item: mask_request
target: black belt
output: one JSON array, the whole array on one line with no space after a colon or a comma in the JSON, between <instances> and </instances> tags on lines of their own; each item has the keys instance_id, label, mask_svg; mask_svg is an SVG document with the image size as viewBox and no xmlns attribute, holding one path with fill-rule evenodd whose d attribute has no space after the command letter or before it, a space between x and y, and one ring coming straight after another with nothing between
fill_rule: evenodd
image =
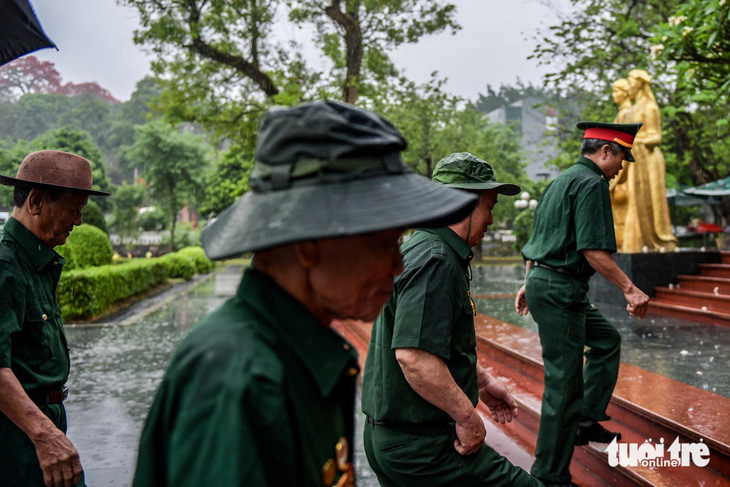
<instances>
[{"instance_id":1,"label":"black belt","mask_svg":"<svg viewBox=\"0 0 730 487\"><path fill-rule=\"evenodd\" d=\"M45 405L62 403L68 396L68 388L64 386L62 390L50 392L39 390L27 392L29 397L35 404L40 406Z\"/></svg>"},{"instance_id":2,"label":"black belt","mask_svg":"<svg viewBox=\"0 0 730 487\"><path fill-rule=\"evenodd\" d=\"M582 282L587 283L590 277L584 276L580 276L570 271L565 268L559 267L554 267L546 265L537 261L533 261L532 264L533 267L541 267L555 272L560 273L578 281Z\"/></svg>"}]
</instances>

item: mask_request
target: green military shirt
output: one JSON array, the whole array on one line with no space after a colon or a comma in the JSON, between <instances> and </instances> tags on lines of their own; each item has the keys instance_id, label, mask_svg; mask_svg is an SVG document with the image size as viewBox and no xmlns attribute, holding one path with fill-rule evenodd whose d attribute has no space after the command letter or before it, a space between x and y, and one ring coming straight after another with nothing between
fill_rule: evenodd
<instances>
[{"instance_id":1,"label":"green military shirt","mask_svg":"<svg viewBox=\"0 0 730 487\"><path fill-rule=\"evenodd\" d=\"M336 484L344 469L351 468L355 384L357 373L356 351L337 334L323 325L265 274L247 268L235 296L198 324L176 349L153 404L142 435L134 483L134 487L195 486L327 486Z\"/></svg>"},{"instance_id":2,"label":"green military shirt","mask_svg":"<svg viewBox=\"0 0 730 487\"><path fill-rule=\"evenodd\" d=\"M375 420L389 424L434 423L446 423L452 420L447 414L418 395L407 382L395 357L395 348L418 348L443 359L455 381L475 405L479 399L476 366L476 343L472 303L469 293L469 263L473 255L467 243L447 227L431 230L418 230L401 248L404 260L404 272L396 278L392 296L373 325L363 380L362 407L364 413Z\"/></svg>"},{"instance_id":3,"label":"green military shirt","mask_svg":"<svg viewBox=\"0 0 730 487\"><path fill-rule=\"evenodd\" d=\"M539 262L554 267L562 267L571 272L582 277L589 277L595 273L580 250L605 250L611 253L616 253L616 245L612 212L608 182L600 169L593 161L581 156L576 163L556 178L545 190L535 211L533 231L529 240L523 249L522 254L525 259Z\"/></svg>"},{"instance_id":4,"label":"green military shirt","mask_svg":"<svg viewBox=\"0 0 730 487\"><path fill-rule=\"evenodd\" d=\"M69 375L69 352L63 328L60 309L56 297L56 289L65 260L13 217L6 222L0 245L0 330L0 367L9 367L30 396L61 390ZM4 415L0 413L0 471L9 485L15 485L13 478L22 479L20 485L43 485L41 472L34 446L28 437ZM63 404L50 405L39 403L39 407L60 430L66 431L66 416Z\"/></svg>"}]
</instances>

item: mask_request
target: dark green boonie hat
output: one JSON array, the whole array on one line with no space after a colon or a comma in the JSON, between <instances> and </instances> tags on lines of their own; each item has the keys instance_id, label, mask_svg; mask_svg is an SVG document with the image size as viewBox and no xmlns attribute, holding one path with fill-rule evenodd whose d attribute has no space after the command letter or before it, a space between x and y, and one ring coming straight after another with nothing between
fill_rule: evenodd
<instances>
[{"instance_id":1,"label":"dark green boonie hat","mask_svg":"<svg viewBox=\"0 0 730 487\"><path fill-rule=\"evenodd\" d=\"M577 129L585 130L584 139L596 139L619 143L624 149L625 155L625 160L629 162L634 162L635 160L631 152L633 142L636 135L643 123L622 124L599 122L583 121L576 124Z\"/></svg>"},{"instance_id":2,"label":"dark green boonie hat","mask_svg":"<svg viewBox=\"0 0 730 487\"><path fill-rule=\"evenodd\" d=\"M444 185L455 188L477 190L483 190L496 189L501 194L512 196L521 192L520 186L510 183L500 183L496 181L492 167L489 163L467 152L452 153L438 162L433 172L432 179Z\"/></svg>"},{"instance_id":3,"label":"dark green boonie hat","mask_svg":"<svg viewBox=\"0 0 730 487\"><path fill-rule=\"evenodd\" d=\"M256 251L305 240L340 237L407 227L435 227L448 225L466 217L476 205L476 197L435 183L422 176L414 174L404 165L399 154L406 146L406 141L390 122L380 116L354 106L337 102L317 101L290 108L274 107L265 114L259 130L254 168L250 178L251 190L224 211L202 233L201 242L210 259L223 259L247 252Z\"/></svg>"}]
</instances>

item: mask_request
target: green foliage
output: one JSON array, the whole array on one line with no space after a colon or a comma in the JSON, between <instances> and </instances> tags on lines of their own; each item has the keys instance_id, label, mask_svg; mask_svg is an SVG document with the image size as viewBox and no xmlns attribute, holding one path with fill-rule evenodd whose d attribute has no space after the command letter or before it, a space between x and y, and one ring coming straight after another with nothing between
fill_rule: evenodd
<instances>
[{"instance_id":1,"label":"green foliage","mask_svg":"<svg viewBox=\"0 0 730 487\"><path fill-rule=\"evenodd\" d=\"M57 294L62 313L65 320L94 316L99 314L106 310L114 303L131 297L163 283L168 279L168 264L161 259L136 259L123 264L94 267L63 272L57 290Z\"/></svg>"},{"instance_id":2,"label":"green foliage","mask_svg":"<svg viewBox=\"0 0 730 487\"><path fill-rule=\"evenodd\" d=\"M163 212L156 208L151 210L140 212L139 211L137 219L140 227L143 231L160 231L164 229L166 224L166 218Z\"/></svg>"},{"instance_id":3,"label":"green foliage","mask_svg":"<svg viewBox=\"0 0 730 487\"><path fill-rule=\"evenodd\" d=\"M194 258L174 252L165 255L159 258L167 267L167 273L170 278L180 278L188 280L194 276L196 272L196 267Z\"/></svg>"},{"instance_id":4,"label":"green foliage","mask_svg":"<svg viewBox=\"0 0 730 487\"><path fill-rule=\"evenodd\" d=\"M516 238L514 245L514 249L519 252L521 251L529 239L532 232L535 209L525 208L514 219L513 233Z\"/></svg>"},{"instance_id":5,"label":"green foliage","mask_svg":"<svg viewBox=\"0 0 730 487\"><path fill-rule=\"evenodd\" d=\"M215 263L208 258L202 247L197 246L193 247L186 247L177 251L177 255L187 258L193 261L196 269L196 273L203 274L210 272L215 267Z\"/></svg>"},{"instance_id":6,"label":"green foliage","mask_svg":"<svg viewBox=\"0 0 730 487\"><path fill-rule=\"evenodd\" d=\"M255 142L251 136L248 140L234 142L223 155L212 173L208 175L205 187L205 199L199 208L201 215L217 214L230 205L249 189L249 178L253 165Z\"/></svg>"},{"instance_id":7,"label":"green foliage","mask_svg":"<svg viewBox=\"0 0 730 487\"><path fill-rule=\"evenodd\" d=\"M186 247L195 246L199 246L201 241L200 240L201 228L193 229L191 222L187 222L180 225L179 229L175 233L175 239L173 245L171 246L173 251L178 251ZM170 249L170 237L165 233L162 237L162 244Z\"/></svg>"},{"instance_id":8,"label":"green foliage","mask_svg":"<svg viewBox=\"0 0 730 487\"><path fill-rule=\"evenodd\" d=\"M358 97L358 90L370 91L373 86L397 76L397 72L388 54L395 48L406 43L416 43L424 36L449 30L454 34L460 27L454 19L456 6L448 2L429 0L375 0L344 2L335 2L319 0L286 0L290 8L289 19L299 26L312 24L317 32L316 44L332 63L334 69L330 70L328 83L331 87L339 86L343 93L342 100L355 104Z\"/></svg>"},{"instance_id":9,"label":"green foliage","mask_svg":"<svg viewBox=\"0 0 730 487\"><path fill-rule=\"evenodd\" d=\"M699 95L704 93L707 101L714 99L721 101L726 100L730 92L730 4L725 0L697 0L680 4L671 16L654 29L652 53L655 58L675 64L674 68L677 74L676 81L679 88L695 92Z\"/></svg>"},{"instance_id":10,"label":"green foliage","mask_svg":"<svg viewBox=\"0 0 730 487\"><path fill-rule=\"evenodd\" d=\"M512 182L522 185L531 184L524 170L525 164L517 134L507 127L491 123L470 104L465 104L463 100L443 91L443 82L434 75L428 83L419 85L402 79L398 86L391 86L372 101L374 110L388 117L409 141L408 149L402 154L403 160L417 172L430 177L434 167L439 160L454 152L469 152L491 163L498 181ZM495 222L507 224L515 212L511 197L502 197L494 212Z\"/></svg>"},{"instance_id":11,"label":"green foliage","mask_svg":"<svg viewBox=\"0 0 730 487\"><path fill-rule=\"evenodd\" d=\"M610 97L610 84L635 68L646 69L652 78L652 89L661 109L663 140L661 147L666 159L667 184L693 186L723 177L730 173L730 163L727 157L730 150L730 118L728 114L730 67L728 26L730 7L725 0L699 0L691 3L678 0L644 0L636 2L625 2L618 0L571 0L573 8L569 15L561 17L561 21L538 35L539 44L532 56L540 62L553 68L546 78L546 84L562 91L573 103L567 116L561 113L558 135L564 143L561 160L555 161L560 166L575 158L578 141L564 142L577 137L573 123L579 119L612 120L617 110ZM726 219L730 222L730 203L718 206Z\"/></svg>"},{"instance_id":12,"label":"green foliage","mask_svg":"<svg viewBox=\"0 0 730 487\"><path fill-rule=\"evenodd\" d=\"M19 141L15 143L7 141L0 141L0 174L6 175L14 177L16 175L22 161L27 154L33 151L30 145L27 141ZM9 186L0 185L0 209L12 210L13 206L13 202L12 197L14 188Z\"/></svg>"},{"instance_id":13,"label":"green foliage","mask_svg":"<svg viewBox=\"0 0 730 487\"><path fill-rule=\"evenodd\" d=\"M142 168L142 176L150 186L150 196L156 207L160 209L169 223L171 243L175 241L174 233L178 212L187 204L194 204L204 195L201 182L207 162L206 150L201 139L190 134L185 134L160 121L155 121L137 127L137 138L130 151L130 158Z\"/></svg>"},{"instance_id":14,"label":"green foliage","mask_svg":"<svg viewBox=\"0 0 730 487\"><path fill-rule=\"evenodd\" d=\"M82 219L84 223L97 227L105 233L108 234L108 230L104 215L99 207L95 202L90 200L87 204L82 211Z\"/></svg>"},{"instance_id":15,"label":"green foliage","mask_svg":"<svg viewBox=\"0 0 730 487\"><path fill-rule=\"evenodd\" d=\"M87 224L83 224L73 229L65 244L57 247L55 250L67 260L64 270L83 269L89 267L111 264L112 259L113 250L107 234L95 226Z\"/></svg>"},{"instance_id":16,"label":"green foliage","mask_svg":"<svg viewBox=\"0 0 730 487\"><path fill-rule=\"evenodd\" d=\"M112 197L113 205L113 210L110 223L111 228L122 238L136 238L139 234L138 209L142 206L144 201L146 190L143 186L137 184L131 185L124 183L116 188L115 192Z\"/></svg>"}]
</instances>

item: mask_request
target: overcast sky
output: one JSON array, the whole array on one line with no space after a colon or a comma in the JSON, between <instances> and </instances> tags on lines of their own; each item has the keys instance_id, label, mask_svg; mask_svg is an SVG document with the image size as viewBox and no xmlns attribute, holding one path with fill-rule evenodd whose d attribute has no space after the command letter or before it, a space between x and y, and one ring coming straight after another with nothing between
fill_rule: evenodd
<instances>
[{"instance_id":1,"label":"overcast sky","mask_svg":"<svg viewBox=\"0 0 730 487\"><path fill-rule=\"evenodd\" d=\"M451 0L457 7L457 21L463 28L454 35L447 34L425 37L417 45L408 45L391 54L398 68L404 69L409 78L419 82L428 80L431 72L438 71L441 77L448 77L447 91L473 100L486 91L487 84L498 87L502 84L514 85L519 77L524 83L538 84L545 70L537 67L535 61L527 59L535 45L533 37L537 29L544 28L556 20L554 14L538 0ZM128 100L135 87L136 82L149 73L149 58L132 42L132 33L137 25L136 10L118 6L114 0L30 0L44 29L60 50L46 49L33 53L40 59L53 62L65 82L71 81L77 83L96 81L120 100ZM291 35L301 38L302 34L292 29ZM556 3L565 5L565 0L552 0Z\"/></svg>"}]
</instances>

